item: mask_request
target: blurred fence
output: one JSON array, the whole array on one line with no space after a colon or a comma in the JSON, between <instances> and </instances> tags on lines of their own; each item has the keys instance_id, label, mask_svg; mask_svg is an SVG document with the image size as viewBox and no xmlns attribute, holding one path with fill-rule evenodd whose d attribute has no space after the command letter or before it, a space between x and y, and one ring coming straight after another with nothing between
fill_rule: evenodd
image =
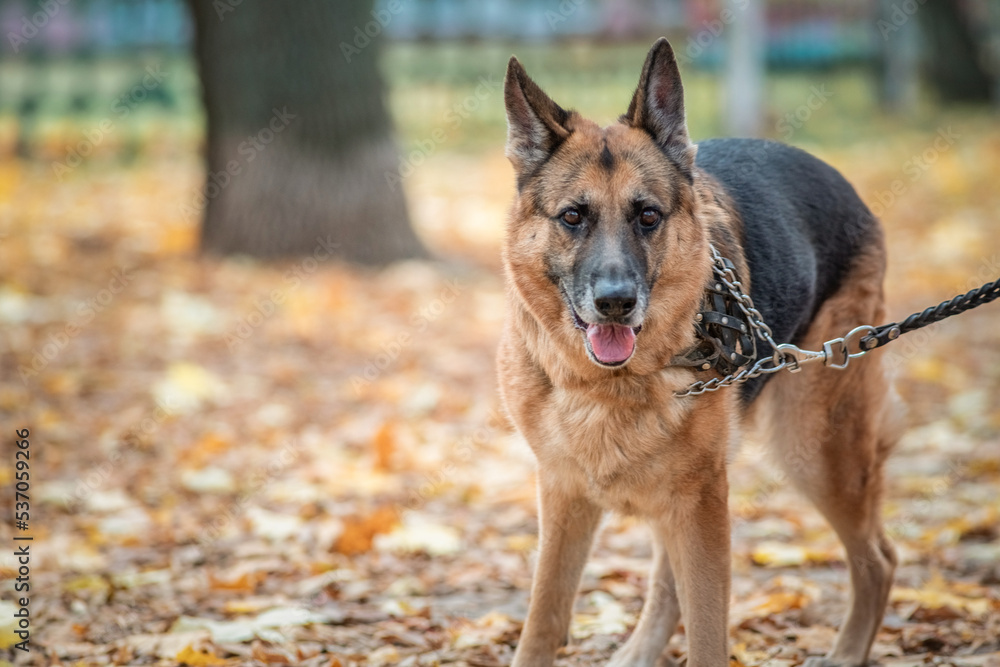
<instances>
[{"instance_id":1,"label":"blurred fence","mask_svg":"<svg viewBox=\"0 0 1000 667\"><path fill-rule=\"evenodd\" d=\"M752 0L645 0L487 0L475 3L450 0L412 0L396 4L388 0L380 0L376 11L392 17L386 24L386 32L392 37L411 40L476 39L548 40L570 37L589 37L604 40L647 38L654 35L690 33L690 40L682 40L682 46L692 45L699 54L698 66L717 67L724 51L724 40L717 40L729 22L721 18L727 8L736 15ZM823 65L875 57L878 51L875 36L875 15L877 2L870 0L845 0L838 2L820 2L805 0L771 0L768 4L768 59L770 64L784 67ZM392 6L399 6L396 13L389 11Z\"/></svg>"},{"instance_id":2,"label":"blurred fence","mask_svg":"<svg viewBox=\"0 0 1000 667\"><path fill-rule=\"evenodd\" d=\"M152 146L157 152L188 151L201 139L201 112L198 83L190 51L193 29L185 0L7 0L0 5L0 155L15 154L52 161L54 168L99 157L130 158ZM543 49L534 67L548 68L568 86L604 91L607 80L634 80L637 54L626 48L626 58L600 51L600 60L580 55L589 45L632 44L647 46L652 35L669 34L686 70L716 71L726 58L726 30L734 16L755 0L403 0L375 0L371 22L344 31L344 38L389 38L395 45L387 51L385 70L392 86L409 88L405 112L438 113L456 98L461 101L485 72L502 71L503 54ZM886 51L895 46L878 21L907 24L925 0L770 0L766 11L766 60L772 71L858 65L874 79ZM984 41L995 45L1000 15L995 0L961 0ZM402 128L421 127L421 121L396 115ZM239 3L222 0L233 11L239 11Z\"/></svg>"},{"instance_id":3,"label":"blurred fence","mask_svg":"<svg viewBox=\"0 0 1000 667\"><path fill-rule=\"evenodd\" d=\"M4 37L0 53L5 58L17 54L40 57L66 55L125 53L139 49L186 49L190 39L192 26L183 0L5 0L0 6L0 24Z\"/></svg>"},{"instance_id":4,"label":"blurred fence","mask_svg":"<svg viewBox=\"0 0 1000 667\"><path fill-rule=\"evenodd\" d=\"M170 132L197 133L199 106L196 81L188 53L192 35L192 23L183 0L7 0L0 5L0 27L3 37L0 53L0 154L51 159L56 174L98 157L130 158L151 145L168 145L171 141Z\"/></svg>"}]
</instances>

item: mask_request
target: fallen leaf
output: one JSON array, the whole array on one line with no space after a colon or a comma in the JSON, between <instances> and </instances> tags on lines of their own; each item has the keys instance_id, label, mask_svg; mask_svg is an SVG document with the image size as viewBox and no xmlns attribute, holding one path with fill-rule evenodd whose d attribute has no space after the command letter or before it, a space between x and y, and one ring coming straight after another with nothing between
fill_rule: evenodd
<instances>
[{"instance_id":1,"label":"fallen leaf","mask_svg":"<svg viewBox=\"0 0 1000 667\"><path fill-rule=\"evenodd\" d=\"M408 517L403 524L388 534L379 535L374 538L374 545L380 551L390 551L402 553L425 553L435 556L453 554L459 551L462 546L461 534L452 527L431 523L425 520Z\"/></svg>"},{"instance_id":2,"label":"fallen leaf","mask_svg":"<svg viewBox=\"0 0 1000 667\"><path fill-rule=\"evenodd\" d=\"M262 573L254 572L245 572L234 578L226 578L217 576L210 572L208 576L209 586L212 590L230 591L235 592L253 593L263 577Z\"/></svg>"},{"instance_id":3,"label":"fallen leaf","mask_svg":"<svg viewBox=\"0 0 1000 667\"><path fill-rule=\"evenodd\" d=\"M231 447L232 443L226 438L216 433L212 432L205 435L190 446L181 451L178 457L178 464L183 467L195 469L201 468L213 461Z\"/></svg>"},{"instance_id":4,"label":"fallen leaf","mask_svg":"<svg viewBox=\"0 0 1000 667\"><path fill-rule=\"evenodd\" d=\"M627 613L623 605L608 594L601 591L595 591L584 597L584 602L596 611L574 614L571 626L571 635L580 639L600 634L621 634L626 632L636 619L633 614Z\"/></svg>"},{"instance_id":5,"label":"fallen leaf","mask_svg":"<svg viewBox=\"0 0 1000 667\"><path fill-rule=\"evenodd\" d=\"M387 421L378 429L373 438L372 444L375 458L375 469L384 472L389 472L392 468L392 461L396 446L395 427L391 421Z\"/></svg>"},{"instance_id":6,"label":"fallen leaf","mask_svg":"<svg viewBox=\"0 0 1000 667\"><path fill-rule=\"evenodd\" d=\"M168 368L166 374L153 388L154 397L159 404L176 413L188 413L198 410L207 402L219 397L225 393L225 386L215 374L202 366L189 362L174 362Z\"/></svg>"},{"instance_id":7,"label":"fallen leaf","mask_svg":"<svg viewBox=\"0 0 1000 667\"><path fill-rule=\"evenodd\" d=\"M182 471L180 477L182 485L188 490L198 493L229 493L235 490L236 484L233 475L227 469L215 466L210 466L200 469Z\"/></svg>"},{"instance_id":8,"label":"fallen leaf","mask_svg":"<svg viewBox=\"0 0 1000 667\"><path fill-rule=\"evenodd\" d=\"M349 556L367 552L371 550L376 535L390 532L399 522L398 513L391 507L382 507L370 514L363 516L344 519L342 532L334 544L333 550Z\"/></svg>"},{"instance_id":9,"label":"fallen leaf","mask_svg":"<svg viewBox=\"0 0 1000 667\"><path fill-rule=\"evenodd\" d=\"M929 622L933 622L970 615L974 617L983 616L991 612L1000 612L1000 600L994 599L988 588L974 584L949 581L943 577L940 571L935 570L921 589L894 586L890 594L890 601L894 603L910 603L907 618L912 617Z\"/></svg>"},{"instance_id":10,"label":"fallen leaf","mask_svg":"<svg viewBox=\"0 0 1000 667\"><path fill-rule=\"evenodd\" d=\"M224 665L233 664L230 661L220 658L210 651L204 650L196 650L189 645L177 654L175 659L183 665L187 665L191 667L215 667Z\"/></svg>"},{"instance_id":11,"label":"fallen leaf","mask_svg":"<svg viewBox=\"0 0 1000 667\"><path fill-rule=\"evenodd\" d=\"M299 607L281 607L266 611L255 617L223 621L205 618L182 616L171 626L170 632L189 632L195 630L207 630L210 634L213 642L218 644L246 642L255 638L278 642L284 641L283 635L275 630L282 627L307 625L327 622L328 616Z\"/></svg>"},{"instance_id":12,"label":"fallen leaf","mask_svg":"<svg viewBox=\"0 0 1000 667\"><path fill-rule=\"evenodd\" d=\"M7 649L22 640L15 632L18 628L18 622L14 614L18 609L18 606L11 602L4 600L0 600L0 649Z\"/></svg>"},{"instance_id":13,"label":"fallen leaf","mask_svg":"<svg viewBox=\"0 0 1000 667\"><path fill-rule=\"evenodd\" d=\"M800 565L806 562L807 556L806 549L800 546L777 542L762 542L755 547L750 558L755 564L767 567L788 567Z\"/></svg>"}]
</instances>

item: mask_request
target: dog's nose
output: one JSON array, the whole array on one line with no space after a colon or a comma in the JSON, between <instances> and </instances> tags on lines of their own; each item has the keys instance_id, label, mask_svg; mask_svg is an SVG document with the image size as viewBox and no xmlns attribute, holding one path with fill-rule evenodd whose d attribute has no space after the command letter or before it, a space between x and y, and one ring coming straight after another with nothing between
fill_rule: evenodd
<instances>
[{"instance_id":1,"label":"dog's nose","mask_svg":"<svg viewBox=\"0 0 1000 667\"><path fill-rule=\"evenodd\" d=\"M637 300L637 292L634 282L619 280L599 279L594 286L594 304L598 312L607 317L624 317L628 315L634 310Z\"/></svg>"}]
</instances>

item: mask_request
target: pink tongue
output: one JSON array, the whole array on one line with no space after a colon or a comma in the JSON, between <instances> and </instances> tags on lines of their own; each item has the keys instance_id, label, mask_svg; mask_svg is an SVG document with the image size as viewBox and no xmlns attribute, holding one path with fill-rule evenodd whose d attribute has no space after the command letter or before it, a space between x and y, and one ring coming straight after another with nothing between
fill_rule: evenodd
<instances>
[{"instance_id":1,"label":"pink tongue","mask_svg":"<svg viewBox=\"0 0 1000 667\"><path fill-rule=\"evenodd\" d=\"M622 362L629 358L633 351L635 340L635 333L631 327L611 324L589 324L586 333L592 349L598 360L607 364L614 364Z\"/></svg>"}]
</instances>

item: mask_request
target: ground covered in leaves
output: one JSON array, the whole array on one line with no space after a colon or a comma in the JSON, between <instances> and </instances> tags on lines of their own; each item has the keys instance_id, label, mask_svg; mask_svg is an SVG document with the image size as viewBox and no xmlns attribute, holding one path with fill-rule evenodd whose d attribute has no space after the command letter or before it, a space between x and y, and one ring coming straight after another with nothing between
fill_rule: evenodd
<instances>
[{"instance_id":1,"label":"ground covered in leaves","mask_svg":"<svg viewBox=\"0 0 1000 667\"><path fill-rule=\"evenodd\" d=\"M0 180L0 400L5 458L0 475L5 518L14 493L13 429L31 428L31 653L14 659L33 665L157 664L458 665L489 667L509 664L524 615L537 540L532 455L499 416L492 360L504 310L497 254L512 178L500 152L478 155L438 154L406 180L416 225L445 262L398 264L376 273L317 256L276 265L196 256L196 223L179 212L198 189L202 173L193 160L152 160L127 169L80 169L58 183L43 166L7 162ZM902 340L888 353L911 411L909 427L890 465L886 518L903 563L872 655L886 664L997 665L1000 641L1000 306L992 305ZM849 147L822 154L849 175L868 202L882 202L892 264L888 286L891 315L898 318L1000 275L999 206L1000 132L972 127L914 176L907 162L933 145L937 127L897 138L890 144ZM751 441L733 463L734 581L730 631L735 665L794 665L829 648L846 601L846 571L836 539L817 514L785 486ZM650 551L643 524L610 517L586 572L563 665L601 665L629 632L639 610ZM0 644L12 658L15 563L11 523L2 524ZM683 633L672 644L678 657L685 651ZM887 199L897 179L905 191Z\"/></svg>"}]
</instances>

